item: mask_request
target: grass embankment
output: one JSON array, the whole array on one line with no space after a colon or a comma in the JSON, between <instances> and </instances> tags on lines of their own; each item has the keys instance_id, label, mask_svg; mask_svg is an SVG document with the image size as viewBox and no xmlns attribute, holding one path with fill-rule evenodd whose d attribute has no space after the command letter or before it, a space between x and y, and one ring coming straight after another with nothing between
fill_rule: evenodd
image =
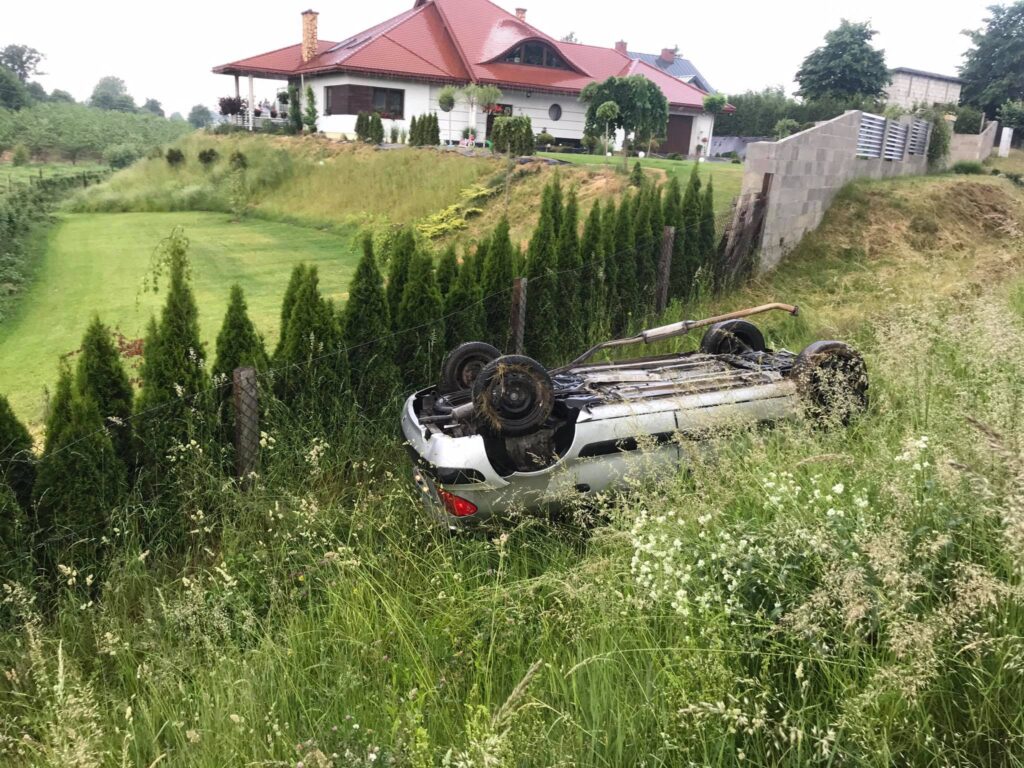
<instances>
[{"instance_id":1,"label":"grass embankment","mask_svg":"<svg viewBox=\"0 0 1024 768\"><path fill-rule=\"evenodd\" d=\"M37 179L66 176L95 171L104 170L105 166L93 163L83 162L76 165L68 163L36 163L16 166L11 163L0 163L0 195L4 194L14 186L26 183Z\"/></svg>"},{"instance_id":2,"label":"grass embankment","mask_svg":"<svg viewBox=\"0 0 1024 768\"><path fill-rule=\"evenodd\" d=\"M9 318L0 326L0 386L21 418L36 422L42 414L43 388L56 380L58 359L76 349L93 312L130 339L143 336L149 317L159 309L165 296L143 290L155 247L176 226L182 226L191 242L194 282L207 355L213 355L213 345L227 302L230 285L236 281L244 287L251 317L272 345L277 339L281 299L292 267L301 261L318 267L324 293L342 301L355 267L355 249L349 237L266 221L231 222L223 214L185 213L71 214L49 232L32 283Z\"/></svg>"},{"instance_id":3,"label":"grass embankment","mask_svg":"<svg viewBox=\"0 0 1024 768\"><path fill-rule=\"evenodd\" d=\"M1019 417L1024 367L1024 196L1004 180L931 178L858 185L841 195L820 229L778 270L739 292L687 310L689 316L778 298L801 304L803 316L765 322L772 342L796 349L813 338L856 340L868 359L872 402L869 412L848 430L824 431L804 423L723 438L707 453L684 441L690 468L655 484L639 470L633 493L605 504L611 522L586 537L542 523L524 523L498 538L440 537L427 532L397 447L355 452L334 434L329 448L268 424L277 445L264 453L260 482L250 494L235 493L197 455L176 466L182 485L169 513L191 521L192 554L173 560L137 536L147 519L169 514L134 505L117 518L111 566L95 602L86 593L87 573L62 580L59 610L45 619L20 591L8 592L11 629L0 638L0 758L14 764L235 765L408 766L951 765L1024 765L1024 650L1024 458ZM393 435L394 418L383 417L380 434Z\"/></svg>"}]
</instances>

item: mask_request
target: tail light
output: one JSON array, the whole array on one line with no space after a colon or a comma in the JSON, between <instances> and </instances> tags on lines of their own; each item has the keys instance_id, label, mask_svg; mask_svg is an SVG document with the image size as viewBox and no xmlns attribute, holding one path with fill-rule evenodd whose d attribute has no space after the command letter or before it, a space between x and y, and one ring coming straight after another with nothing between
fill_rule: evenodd
<instances>
[{"instance_id":1,"label":"tail light","mask_svg":"<svg viewBox=\"0 0 1024 768\"><path fill-rule=\"evenodd\" d=\"M459 517L464 517L474 515L478 510L477 506L467 500L457 496L443 489L438 489L438 493L447 511L454 516Z\"/></svg>"}]
</instances>

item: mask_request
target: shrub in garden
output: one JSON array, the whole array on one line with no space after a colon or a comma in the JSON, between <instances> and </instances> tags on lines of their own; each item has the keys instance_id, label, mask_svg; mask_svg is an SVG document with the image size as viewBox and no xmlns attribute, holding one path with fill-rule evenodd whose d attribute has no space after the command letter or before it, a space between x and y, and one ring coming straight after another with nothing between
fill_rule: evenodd
<instances>
[{"instance_id":1,"label":"shrub in garden","mask_svg":"<svg viewBox=\"0 0 1024 768\"><path fill-rule=\"evenodd\" d=\"M29 151L25 144L19 143L14 146L12 157L12 164L17 167L27 165L30 159Z\"/></svg>"},{"instance_id":2,"label":"shrub in garden","mask_svg":"<svg viewBox=\"0 0 1024 768\"><path fill-rule=\"evenodd\" d=\"M375 416L386 406L399 385L398 369L395 364L395 344L391 332L391 321L382 277L375 258L372 239L368 234L363 240L363 254L352 280L342 322L342 345L347 349L354 398L368 413Z\"/></svg>"},{"instance_id":3,"label":"shrub in garden","mask_svg":"<svg viewBox=\"0 0 1024 768\"><path fill-rule=\"evenodd\" d=\"M208 168L219 159L219 154L216 149L210 147L204 149L199 152L197 157L199 161L204 168Z\"/></svg>"},{"instance_id":4,"label":"shrub in garden","mask_svg":"<svg viewBox=\"0 0 1024 768\"><path fill-rule=\"evenodd\" d=\"M652 203L649 188L645 186L635 195L634 222L634 251L637 294L637 303L632 307L636 313L645 314L652 308L653 288L655 272L650 258L654 245L651 223Z\"/></svg>"},{"instance_id":5,"label":"shrub in garden","mask_svg":"<svg viewBox=\"0 0 1024 768\"><path fill-rule=\"evenodd\" d=\"M666 225L675 227L675 231L669 277L669 299L681 299L686 297L688 289L686 270L685 242L689 235L685 228L683 212L683 197L678 178L674 176L670 179L663 205L663 218Z\"/></svg>"},{"instance_id":6,"label":"shrub in garden","mask_svg":"<svg viewBox=\"0 0 1024 768\"><path fill-rule=\"evenodd\" d=\"M419 122L416 115L413 115L410 122L409 135L409 142L411 146L420 146L420 135L421 135Z\"/></svg>"},{"instance_id":7,"label":"shrub in garden","mask_svg":"<svg viewBox=\"0 0 1024 768\"><path fill-rule=\"evenodd\" d=\"M396 339L397 356L406 385L413 386L432 379L440 366L444 336L444 306L436 281L433 260L429 253L417 250L411 259L408 276L399 310L397 325L401 330Z\"/></svg>"},{"instance_id":8,"label":"shrub in garden","mask_svg":"<svg viewBox=\"0 0 1024 768\"><path fill-rule=\"evenodd\" d=\"M716 276L718 269L713 191L713 181L710 177L702 193L701 218L699 229L699 246L701 253L701 267L703 271L705 280L714 280L717 288Z\"/></svg>"},{"instance_id":9,"label":"shrub in garden","mask_svg":"<svg viewBox=\"0 0 1024 768\"><path fill-rule=\"evenodd\" d=\"M663 213L662 190L660 185L653 183L649 185L650 209L651 249L649 255L649 268L651 276L651 300L654 301L654 290L657 282L662 240L663 240L665 223Z\"/></svg>"},{"instance_id":10,"label":"shrub in garden","mask_svg":"<svg viewBox=\"0 0 1024 768\"><path fill-rule=\"evenodd\" d=\"M18 420L5 396L0 395L0 485L9 486L20 505L27 510L31 504L33 482L35 477L35 457L32 451L32 439L26 427Z\"/></svg>"},{"instance_id":11,"label":"shrub in garden","mask_svg":"<svg viewBox=\"0 0 1024 768\"><path fill-rule=\"evenodd\" d=\"M620 284L620 268L616 245L618 215L614 199L608 199L601 214L601 250L603 258L603 268L605 301L600 317L605 335L612 334L613 319L622 313L622 306Z\"/></svg>"},{"instance_id":12,"label":"shrub in garden","mask_svg":"<svg viewBox=\"0 0 1024 768\"><path fill-rule=\"evenodd\" d=\"M382 144L384 141L384 130L382 121L380 115L374 112L370 119L370 133L371 143L378 145Z\"/></svg>"},{"instance_id":13,"label":"shrub in garden","mask_svg":"<svg viewBox=\"0 0 1024 768\"><path fill-rule=\"evenodd\" d=\"M679 296L692 297L695 289L694 279L702 261L700 234L702 207L700 192L701 183L697 171L698 166L694 165L684 194L682 206L682 229L684 233L680 280L682 292Z\"/></svg>"},{"instance_id":14,"label":"shrub in garden","mask_svg":"<svg viewBox=\"0 0 1024 768\"><path fill-rule=\"evenodd\" d=\"M486 340L493 342L500 339L499 349L504 346L504 336L507 331L508 317L505 317L505 328L497 338L489 328L485 310L489 310L494 297L485 303L481 301L483 294L480 283L475 279L471 265L465 262L458 270L455 281L445 300L444 309L444 352L450 351L463 342Z\"/></svg>"},{"instance_id":15,"label":"shrub in garden","mask_svg":"<svg viewBox=\"0 0 1024 768\"><path fill-rule=\"evenodd\" d=\"M248 165L247 157L241 151L236 149L232 153L229 158L229 166L234 171L243 171L247 169Z\"/></svg>"},{"instance_id":16,"label":"shrub in garden","mask_svg":"<svg viewBox=\"0 0 1024 768\"><path fill-rule=\"evenodd\" d=\"M983 123L983 114L978 110L970 106L965 105L957 108L956 113L956 119L953 127L954 133L965 134L977 134L981 132Z\"/></svg>"},{"instance_id":17,"label":"shrub in garden","mask_svg":"<svg viewBox=\"0 0 1024 768\"><path fill-rule=\"evenodd\" d=\"M116 455L130 468L133 463L133 455L130 416L132 411L133 391L118 350L113 341L110 329L96 315L87 329L81 345L77 366L75 384L77 390L96 404L104 424L109 432Z\"/></svg>"},{"instance_id":18,"label":"shrub in garden","mask_svg":"<svg viewBox=\"0 0 1024 768\"><path fill-rule=\"evenodd\" d=\"M959 161L952 166L950 170L956 174L970 175L985 174L985 167L979 161Z\"/></svg>"},{"instance_id":19,"label":"shrub in garden","mask_svg":"<svg viewBox=\"0 0 1024 768\"><path fill-rule=\"evenodd\" d=\"M301 134L303 129L303 117L298 88L296 85L290 85L288 89L289 94L288 103L288 123L291 131L295 134Z\"/></svg>"},{"instance_id":20,"label":"shrub in garden","mask_svg":"<svg viewBox=\"0 0 1024 768\"><path fill-rule=\"evenodd\" d=\"M514 252L509 233L509 223L507 218L503 218L497 226L491 238L484 262L480 282L481 294L487 298L483 308L485 319L483 333L479 338L488 341L500 349L506 348L511 308L511 293L512 281L515 276Z\"/></svg>"},{"instance_id":21,"label":"shrub in garden","mask_svg":"<svg viewBox=\"0 0 1024 768\"><path fill-rule=\"evenodd\" d=\"M167 163L172 167L178 167L185 162L185 158L184 154L180 149L171 147L167 151L165 157Z\"/></svg>"},{"instance_id":22,"label":"shrub in garden","mask_svg":"<svg viewBox=\"0 0 1024 768\"><path fill-rule=\"evenodd\" d=\"M638 189L643 186L645 178L641 165L641 163L638 159L634 164L630 176L630 184Z\"/></svg>"},{"instance_id":23,"label":"shrub in garden","mask_svg":"<svg viewBox=\"0 0 1024 768\"><path fill-rule=\"evenodd\" d=\"M546 149L550 147L550 145L555 143L556 139L553 135L545 131L536 135L536 144L541 146Z\"/></svg>"},{"instance_id":24,"label":"shrub in garden","mask_svg":"<svg viewBox=\"0 0 1024 768\"><path fill-rule=\"evenodd\" d=\"M596 201L592 206L584 226L580 254L582 268L579 281L579 299L582 341L585 344L594 341L603 327L600 321L607 312L604 284L604 257L601 212L600 204Z\"/></svg>"},{"instance_id":25,"label":"shrub in garden","mask_svg":"<svg viewBox=\"0 0 1024 768\"><path fill-rule=\"evenodd\" d=\"M128 143L123 143L110 146L103 153L103 159L105 163L115 170L125 168L129 166L141 157L141 149L137 145ZM158 148L154 148L157 157L163 155Z\"/></svg>"},{"instance_id":26,"label":"shrub in garden","mask_svg":"<svg viewBox=\"0 0 1024 768\"><path fill-rule=\"evenodd\" d=\"M159 322L151 321L144 344L144 352L141 370L142 387L136 405L135 435L140 459L150 469L161 467L169 451L178 443L186 443L193 437L201 442L209 427L210 417L209 380L204 365L204 351L200 340L197 305L189 282L188 241L180 229L176 229L161 245L157 269L169 271L169 287ZM158 409L159 418L151 415Z\"/></svg>"},{"instance_id":27,"label":"shrub in garden","mask_svg":"<svg viewBox=\"0 0 1024 768\"><path fill-rule=\"evenodd\" d=\"M437 146L441 144L439 121L437 113L431 113L430 120L430 127L431 129L429 137L429 142L430 146Z\"/></svg>"},{"instance_id":28,"label":"shrub in garden","mask_svg":"<svg viewBox=\"0 0 1024 768\"><path fill-rule=\"evenodd\" d=\"M317 130L318 112L314 92L311 85L307 85L305 93L305 108L302 117L302 121L307 130L311 133L315 133Z\"/></svg>"},{"instance_id":29,"label":"shrub in garden","mask_svg":"<svg viewBox=\"0 0 1024 768\"><path fill-rule=\"evenodd\" d=\"M438 263L437 276L438 287L443 297L447 295L455 281L458 271L458 262L456 252L454 245L450 245L442 255Z\"/></svg>"},{"instance_id":30,"label":"shrub in garden","mask_svg":"<svg viewBox=\"0 0 1024 768\"><path fill-rule=\"evenodd\" d=\"M390 128L390 132L389 137L390 143L394 144L398 143L399 137L399 129L397 125L393 123Z\"/></svg>"},{"instance_id":31,"label":"shrub in garden","mask_svg":"<svg viewBox=\"0 0 1024 768\"><path fill-rule=\"evenodd\" d=\"M230 291L229 303L215 345L216 356L212 371L215 383L230 383L235 369L241 367L252 367L265 372L269 367L269 362L262 338L248 315L244 293L240 285L232 284Z\"/></svg>"},{"instance_id":32,"label":"shrub in garden","mask_svg":"<svg viewBox=\"0 0 1024 768\"><path fill-rule=\"evenodd\" d=\"M531 119L527 116L500 116L495 119L491 134L492 146L494 151L500 153L508 153L515 156L532 155L536 152L535 141Z\"/></svg>"},{"instance_id":33,"label":"shrub in garden","mask_svg":"<svg viewBox=\"0 0 1024 768\"><path fill-rule=\"evenodd\" d=\"M228 96L219 98L219 107L221 116L231 116L239 114L242 110L242 99L237 96Z\"/></svg>"},{"instance_id":34,"label":"shrub in garden","mask_svg":"<svg viewBox=\"0 0 1024 768\"><path fill-rule=\"evenodd\" d=\"M58 564L74 568L85 574L99 565L102 539L107 535L110 513L123 499L127 484L125 466L117 456L109 435L103 428L103 420L94 400L74 389L70 371L65 368L58 383L53 410L47 424L47 438L34 488L37 540L40 563L52 574Z\"/></svg>"},{"instance_id":35,"label":"shrub in garden","mask_svg":"<svg viewBox=\"0 0 1024 768\"><path fill-rule=\"evenodd\" d=\"M586 277L581 273L582 261L580 249L578 213L578 201L576 189L572 188L569 193L563 210L557 247L557 270L559 274L559 280L563 286L562 297L564 312L564 330L560 340L563 353L571 353L583 344L585 318L581 302L580 283Z\"/></svg>"},{"instance_id":36,"label":"shrub in garden","mask_svg":"<svg viewBox=\"0 0 1024 768\"><path fill-rule=\"evenodd\" d=\"M615 229L614 256L616 267L616 311L611 320L611 330L614 335L620 335L627 330L630 316L635 315L639 301L638 277L636 267L636 236L634 221L637 205L636 196L626 196L622 200L617 211Z\"/></svg>"},{"instance_id":37,"label":"shrub in garden","mask_svg":"<svg viewBox=\"0 0 1024 768\"><path fill-rule=\"evenodd\" d=\"M389 256L389 267L386 293L390 319L397 330L401 327L397 325L399 308L407 281L411 262L416 249L415 237L411 228L406 227L400 231L391 244Z\"/></svg>"},{"instance_id":38,"label":"shrub in garden","mask_svg":"<svg viewBox=\"0 0 1024 768\"><path fill-rule=\"evenodd\" d=\"M285 332L299 291L306 277L307 268L304 263L299 263L293 267L283 298L280 319L278 341L273 354L273 359L276 364L282 352Z\"/></svg>"},{"instance_id":39,"label":"shrub in garden","mask_svg":"<svg viewBox=\"0 0 1024 768\"><path fill-rule=\"evenodd\" d=\"M562 329L561 314L562 282L557 275L558 263L557 249L559 232L556 222L560 220L560 204L556 199L556 184L552 183L545 188L541 208L541 214L528 248L526 269L528 280L525 344L528 353L546 365L554 365L559 357L562 346L559 339Z\"/></svg>"}]
</instances>

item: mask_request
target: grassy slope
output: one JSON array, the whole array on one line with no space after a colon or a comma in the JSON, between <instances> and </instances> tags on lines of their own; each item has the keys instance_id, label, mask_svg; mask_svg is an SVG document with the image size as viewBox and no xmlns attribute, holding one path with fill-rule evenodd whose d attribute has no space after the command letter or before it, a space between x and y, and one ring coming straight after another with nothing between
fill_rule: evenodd
<instances>
[{"instance_id":1,"label":"grassy slope","mask_svg":"<svg viewBox=\"0 0 1024 768\"><path fill-rule=\"evenodd\" d=\"M10 163L0 163L0 196L10 186L27 182L31 179L45 178L57 176L72 175L82 172L99 170L105 167L98 164L82 162L76 165L68 163L35 163L22 166L15 166Z\"/></svg>"},{"instance_id":2,"label":"grassy slope","mask_svg":"<svg viewBox=\"0 0 1024 768\"><path fill-rule=\"evenodd\" d=\"M42 388L55 380L58 357L76 349L92 311L130 338L142 336L149 317L163 303L163 295L142 292L155 246L176 226L182 226L191 241L191 255L203 337L210 356L232 283L237 281L244 287L252 318L271 344L276 340L280 302L292 266L301 261L318 265L323 289L336 299L342 300L355 266L351 244L347 238L306 228L255 220L232 224L222 213L177 213L69 214L52 232L33 285L25 294L12 318L0 327L0 390L7 393L20 417L35 421L41 416Z\"/></svg>"},{"instance_id":3,"label":"grassy slope","mask_svg":"<svg viewBox=\"0 0 1024 768\"><path fill-rule=\"evenodd\" d=\"M778 270L739 292L687 310L688 316L776 297L801 304L803 316L765 321L772 342L797 348L813 338L855 339L868 357L872 411L849 430L824 431L801 424L735 437L664 483L637 483L636 496L608 507L612 522L585 539L542 524L524 524L498 539L434 537L420 529L418 503L391 454L353 466L351 449L341 444L311 464L306 438L281 429L254 493L238 495L203 477L201 461L184 468L180 515L201 506L219 522L195 531L184 579L132 531L143 510L131 508L114 549L118 557L100 603L83 605L82 592L67 588L57 622L16 626L0 642L0 667L19 670L0 691L14 718L0 729L12 763L58 764L71 751L100 763L125 753L128 765L304 764L312 766L437 765L450 749L458 765L530 766L821 765L1021 765L1024 759L1020 636L1024 635L1020 565L1024 542L1019 404L1024 377L1024 196L1004 181L973 178L930 178L857 185L840 198L821 228ZM33 618L33 608L15 594L10 609ZM967 424L968 413L995 430L988 436ZM514 692L535 660L540 668ZM64 677L56 689L58 646Z\"/></svg>"}]
</instances>

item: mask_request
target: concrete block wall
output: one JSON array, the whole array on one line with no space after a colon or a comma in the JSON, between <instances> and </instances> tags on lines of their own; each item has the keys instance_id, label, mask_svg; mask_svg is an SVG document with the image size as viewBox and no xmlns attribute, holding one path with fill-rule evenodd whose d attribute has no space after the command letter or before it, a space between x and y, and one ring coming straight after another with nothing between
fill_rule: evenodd
<instances>
[{"instance_id":1,"label":"concrete block wall","mask_svg":"<svg viewBox=\"0 0 1024 768\"><path fill-rule=\"evenodd\" d=\"M766 270L776 266L804 235L818 226L835 196L844 185L857 178L882 178L925 173L927 166L927 157L905 154L902 161L856 157L861 111L850 111L831 120L777 142L758 142L748 145L741 195L759 193L762 187L764 173L774 174L769 194L760 254L760 269Z\"/></svg>"},{"instance_id":2,"label":"concrete block wall","mask_svg":"<svg viewBox=\"0 0 1024 768\"><path fill-rule=\"evenodd\" d=\"M995 150L995 143L998 130L998 122L994 121L989 123L980 134L951 134L948 162L949 166L962 161L974 161L981 162L988 158Z\"/></svg>"}]
</instances>

